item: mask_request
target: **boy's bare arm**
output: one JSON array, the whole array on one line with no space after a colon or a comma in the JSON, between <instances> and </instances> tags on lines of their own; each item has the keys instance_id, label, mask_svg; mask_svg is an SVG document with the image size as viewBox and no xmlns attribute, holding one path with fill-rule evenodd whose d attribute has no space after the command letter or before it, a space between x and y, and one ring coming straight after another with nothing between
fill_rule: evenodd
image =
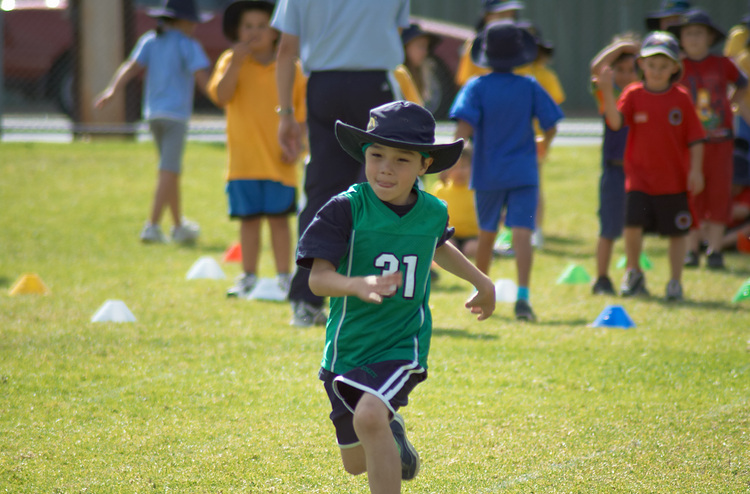
<instances>
[{"instance_id":1,"label":"boy's bare arm","mask_svg":"<svg viewBox=\"0 0 750 494\"><path fill-rule=\"evenodd\" d=\"M380 304L384 297L393 295L397 289L402 283L403 273L397 272L380 276L373 275L364 277L347 277L337 272L335 266L327 260L315 258L313 262L309 279L309 285L312 292L319 296L339 297L348 296L356 296L366 302Z\"/></svg>"},{"instance_id":2,"label":"boy's bare arm","mask_svg":"<svg viewBox=\"0 0 750 494\"><path fill-rule=\"evenodd\" d=\"M597 79L597 83L603 95L604 113L607 123L612 130L616 131L621 129L623 125L623 119L622 114L618 111L614 95L613 78L613 72L611 68L607 66L602 69Z\"/></svg>"},{"instance_id":3,"label":"boy's bare arm","mask_svg":"<svg viewBox=\"0 0 750 494\"><path fill-rule=\"evenodd\" d=\"M693 196L699 194L704 188L703 162L704 146L703 142L697 142L690 145L690 167L687 187Z\"/></svg>"},{"instance_id":4,"label":"boy's bare arm","mask_svg":"<svg viewBox=\"0 0 750 494\"><path fill-rule=\"evenodd\" d=\"M126 84L143 70L143 67L133 60L130 59L123 62L118 68L109 84L96 98L94 104L95 108L100 109L107 105L115 95L119 93Z\"/></svg>"},{"instance_id":5,"label":"boy's bare arm","mask_svg":"<svg viewBox=\"0 0 750 494\"><path fill-rule=\"evenodd\" d=\"M468 122L459 119L457 122L457 126L455 131L454 140L464 139L465 143L469 143L469 141L473 134L473 127Z\"/></svg>"},{"instance_id":6,"label":"boy's bare arm","mask_svg":"<svg viewBox=\"0 0 750 494\"><path fill-rule=\"evenodd\" d=\"M479 314L477 320L484 320L491 316L495 308L495 288L491 279L489 278L477 268L450 242L447 242L436 250L434 258L438 265L455 275L471 283L477 290L464 305L470 309L472 313Z\"/></svg>"}]
</instances>

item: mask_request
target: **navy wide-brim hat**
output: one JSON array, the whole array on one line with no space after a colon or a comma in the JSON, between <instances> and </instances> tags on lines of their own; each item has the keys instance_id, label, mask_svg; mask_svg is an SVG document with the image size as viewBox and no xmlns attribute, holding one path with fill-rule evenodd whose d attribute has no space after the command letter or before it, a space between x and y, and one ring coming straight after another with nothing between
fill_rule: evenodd
<instances>
[{"instance_id":1,"label":"navy wide-brim hat","mask_svg":"<svg viewBox=\"0 0 750 494\"><path fill-rule=\"evenodd\" d=\"M660 10L648 14L645 19L646 27L648 31L660 30L660 22L663 18L682 14L691 9L691 2L686 0L664 0Z\"/></svg>"},{"instance_id":2,"label":"navy wide-brim hat","mask_svg":"<svg viewBox=\"0 0 750 494\"><path fill-rule=\"evenodd\" d=\"M161 7L149 9L146 13L151 17L158 18L183 19L198 23L203 23L209 21L213 16L212 14L199 12L195 4L194 0L165 0Z\"/></svg>"},{"instance_id":3,"label":"navy wide-brim hat","mask_svg":"<svg viewBox=\"0 0 750 494\"><path fill-rule=\"evenodd\" d=\"M536 41L539 50L547 53L547 55L552 56L554 52L554 45L551 41L544 39L542 32L537 25L530 21L523 20L517 22L516 25L532 34Z\"/></svg>"},{"instance_id":4,"label":"navy wide-brim hat","mask_svg":"<svg viewBox=\"0 0 750 494\"><path fill-rule=\"evenodd\" d=\"M451 167L459 160L464 144L462 139L446 144L435 144L435 119L429 111L417 104L405 101L396 101L371 109L367 130L363 130L340 121L336 121L335 134L340 144L347 153L360 163L365 163L365 154L363 147L368 144L380 144L390 147L409 150L428 154L434 161L425 173L438 173Z\"/></svg>"},{"instance_id":5,"label":"navy wide-brim hat","mask_svg":"<svg viewBox=\"0 0 750 494\"><path fill-rule=\"evenodd\" d=\"M726 37L726 35L722 29L716 25L708 14L708 13L700 9L696 8L685 13L678 24L669 27L668 30L674 34L679 40L682 28L689 25L703 25L709 28L714 34L714 40L711 46L713 46L723 41Z\"/></svg>"},{"instance_id":6,"label":"navy wide-brim hat","mask_svg":"<svg viewBox=\"0 0 750 494\"><path fill-rule=\"evenodd\" d=\"M254 10L260 10L266 12L272 17L275 6L274 1L268 0L238 0L229 5L224 12L222 22L222 31L225 37L232 42L238 42L238 28L241 17L244 12Z\"/></svg>"},{"instance_id":7,"label":"navy wide-brim hat","mask_svg":"<svg viewBox=\"0 0 750 494\"><path fill-rule=\"evenodd\" d=\"M401 36L402 43L405 47L410 41L422 36L426 37L428 41L429 50L432 50L440 40L438 36L424 31L419 24L412 23L402 31Z\"/></svg>"},{"instance_id":8,"label":"navy wide-brim hat","mask_svg":"<svg viewBox=\"0 0 750 494\"><path fill-rule=\"evenodd\" d=\"M498 20L486 25L473 42L471 50L471 59L477 66L494 69L498 71L507 72L516 67L528 64L535 60L538 52L537 41L531 33L519 27L513 22L509 20Z\"/></svg>"}]
</instances>

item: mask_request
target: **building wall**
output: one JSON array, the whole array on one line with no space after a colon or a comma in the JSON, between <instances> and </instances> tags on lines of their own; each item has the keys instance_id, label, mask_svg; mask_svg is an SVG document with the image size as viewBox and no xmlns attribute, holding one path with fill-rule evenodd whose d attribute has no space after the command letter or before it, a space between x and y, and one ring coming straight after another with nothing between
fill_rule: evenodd
<instances>
[{"instance_id":1,"label":"building wall","mask_svg":"<svg viewBox=\"0 0 750 494\"><path fill-rule=\"evenodd\" d=\"M645 34L644 18L648 13L659 9L663 0L524 0L525 8L521 17L536 22L544 36L555 44L555 54L553 65L559 76L568 97L563 107L568 116L595 114L594 102L589 93L589 77L588 64L592 57L611 40L612 36L620 32L631 31ZM419 16L430 17L466 25L474 26L479 18L482 0L411 0L412 13ZM739 23L739 19L750 11L747 0L704 0L692 4L706 9L718 25L728 32L731 27Z\"/></svg>"}]
</instances>

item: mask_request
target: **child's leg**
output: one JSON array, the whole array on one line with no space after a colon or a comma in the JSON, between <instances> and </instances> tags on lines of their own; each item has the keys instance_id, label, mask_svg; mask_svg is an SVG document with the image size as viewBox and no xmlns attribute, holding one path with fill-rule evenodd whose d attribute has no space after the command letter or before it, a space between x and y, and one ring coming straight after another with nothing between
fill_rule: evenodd
<instances>
[{"instance_id":1,"label":"child's leg","mask_svg":"<svg viewBox=\"0 0 750 494\"><path fill-rule=\"evenodd\" d=\"M714 252L722 252L722 240L724 235L725 227L723 224L711 221L705 221L704 223L706 230L706 238L709 248L709 253Z\"/></svg>"},{"instance_id":2,"label":"child's leg","mask_svg":"<svg viewBox=\"0 0 750 494\"><path fill-rule=\"evenodd\" d=\"M602 237L599 237L597 247L597 276L599 277L608 276L608 272L611 261L614 243L614 240Z\"/></svg>"},{"instance_id":3,"label":"child's leg","mask_svg":"<svg viewBox=\"0 0 750 494\"><path fill-rule=\"evenodd\" d=\"M268 218L271 236L272 247L274 252L276 271L279 274L290 274L291 244L291 236L290 225L288 216L272 216Z\"/></svg>"},{"instance_id":4,"label":"child's leg","mask_svg":"<svg viewBox=\"0 0 750 494\"><path fill-rule=\"evenodd\" d=\"M360 440L364 453L369 485L372 493L399 493L401 486L401 462L397 448L390 425L390 411L381 399L369 393L364 393L360 399L355 409L354 416L354 428Z\"/></svg>"},{"instance_id":5,"label":"child's leg","mask_svg":"<svg viewBox=\"0 0 750 494\"><path fill-rule=\"evenodd\" d=\"M531 244L531 240L532 230L527 228L519 227L512 228L513 238L513 246L515 253L517 272L517 283L519 288L525 287L529 288L531 270L533 258L533 250Z\"/></svg>"},{"instance_id":6,"label":"child's leg","mask_svg":"<svg viewBox=\"0 0 750 494\"><path fill-rule=\"evenodd\" d=\"M671 280L680 281L682 273L685 255L687 251L687 240L685 236L671 236L669 242L670 279Z\"/></svg>"},{"instance_id":7,"label":"child's leg","mask_svg":"<svg viewBox=\"0 0 750 494\"><path fill-rule=\"evenodd\" d=\"M627 269L631 269L640 270L639 263L643 238L643 229L640 227L626 226L624 230L624 238L627 261Z\"/></svg>"},{"instance_id":8,"label":"child's leg","mask_svg":"<svg viewBox=\"0 0 750 494\"><path fill-rule=\"evenodd\" d=\"M489 271L493 253L493 248L497 232L495 231L491 231L479 230L475 263L476 267L485 274L489 276Z\"/></svg>"},{"instance_id":9,"label":"child's leg","mask_svg":"<svg viewBox=\"0 0 750 494\"><path fill-rule=\"evenodd\" d=\"M243 219L240 224L240 240L242 255L243 272L249 274L256 274L259 255L260 251L261 225L261 217L257 217L249 219Z\"/></svg>"},{"instance_id":10,"label":"child's leg","mask_svg":"<svg viewBox=\"0 0 750 494\"><path fill-rule=\"evenodd\" d=\"M165 170L160 170L158 174L157 186L155 191L150 220L152 224L159 224L165 207L169 208L172 214L173 221L176 226L181 224L180 200L179 193L179 174Z\"/></svg>"},{"instance_id":11,"label":"child's leg","mask_svg":"<svg viewBox=\"0 0 750 494\"><path fill-rule=\"evenodd\" d=\"M361 444L354 447L346 448L342 448L340 451L343 465L346 472L352 475L359 475L366 472L367 470L365 451Z\"/></svg>"}]
</instances>

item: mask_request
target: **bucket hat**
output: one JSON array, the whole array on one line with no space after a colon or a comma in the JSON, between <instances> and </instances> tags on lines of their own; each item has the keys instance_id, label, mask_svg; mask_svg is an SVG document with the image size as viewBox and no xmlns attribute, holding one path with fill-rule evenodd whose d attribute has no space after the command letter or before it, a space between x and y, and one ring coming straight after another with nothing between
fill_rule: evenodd
<instances>
[{"instance_id":1,"label":"bucket hat","mask_svg":"<svg viewBox=\"0 0 750 494\"><path fill-rule=\"evenodd\" d=\"M401 34L401 39L404 46L416 38L423 36L428 39L429 49L432 50L437 44L440 41L438 36L424 31L419 24L411 23L408 27L403 30Z\"/></svg>"},{"instance_id":2,"label":"bucket hat","mask_svg":"<svg viewBox=\"0 0 750 494\"><path fill-rule=\"evenodd\" d=\"M524 8L524 2L516 0L483 0L482 9L485 14L490 13L502 12L510 10L520 10Z\"/></svg>"},{"instance_id":3,"label":"bucket hat","mask_svg":"<svg viewBox=\"0 0 750 494\"><path fill-rule=\"evenodd\" d=\"M516 23L517 26L529 32L535 38L538 49L550 56L552 56L554 52L554 44L550 41L544 38L541 30L537 25L530 21L523 20Z\"/></svg>"},{"instance_id":4,"label":"bucket hat","mask_svg":"<svg viewBox=\"0 0 750 494\"><path fill-rule=\"evenodd\" d=\"M335 131L337 139L344 150L361 164L365 162L363 146L376 143L391 147L426 153L434 160L426 173L438 173L453 166L459 158L463 147L463 139L447 144L435 144L435 120L429 111L417 104L405 101L396 101L371 109L367 130L363 130L340 121L336 122Z\"/></svg>"},{"instance_id":5,"label":"bucket hat","mask_svg":"<svg viewBox=\"0 0 750 494\"><path fill-rule=\"evenodd\" d=\"M479 34L474 41L471 50L471 60L480 67L491 68L498 71L509 71L516 67L525 65L535 60L538 50L537 44L533 35L509 20L498 20L487 25Z\"/></svg>"},{"instance_id":6,"label":"bucket hat","mask_svg":"<svg viewBox=\"0 0 750 494\"><path fill-rule=\"evenodd\" d=\"M146 13L151 17L160 18L162 17L174 19L183 19L198 23L208 22L213 16L212 14L200 13L195 4L194 0L165 0L160 7L149 9Z\"/></svg>"},{"instance_id":7,"label":"bucket hat","mask_svg":"<svg viewBox=\"0 0 750 494\"><path fill-rule=\"evenodd\" d=\"M683 14L679 23L668 28L670 32L671 32L679 39L682 28L689 25L703 25L709 28L714 34L714 40L711 46L713 46L723 41L726 37L726 35L722 29L715 24L707 12L701 9L695 8Z\"/></svg>"},{"instance_id":8,"label":"bucket hat","mask_svg":"<svg viewBox=\"0 0 750 494\"><path fill-rule=\"evenodd\" d=\"M660 10L649 13L645 20L647 31L654 31L660 29L660 20L666 17L683 14L691 8L691 2L687 0L663 0Z\"/></svg>"},{"instance_id":9,"label":"bucket hat","mask_svg":"<svg viewBox=\"0 0 750 494\"><path fill-rule=\"evenodd\" d=\"M254 10L260 10L272 15L275 7L274 1L270 0L239 0L230 4L224 11L222 22L222 31L225 37L232 42L238 42L238 35L237 31L242 14L247 11Z\"/></svg>"},{"instance_id":10,"label":"bucket hat","mask_svg":"<svg viewBox=\"0 0 750 494\"><path fill-rule=\"evenodd\" d=\"M679 50L679 44L675 36L668 32L664 31L654 31L645 38L641 46L639 54L639 58L645 58L660 54L666 56L676 62L680 68L678 72L672 75L671 82L675 82L680 79L683 71L682 63L680 59Z\"/></svg>"}]
</instances>

